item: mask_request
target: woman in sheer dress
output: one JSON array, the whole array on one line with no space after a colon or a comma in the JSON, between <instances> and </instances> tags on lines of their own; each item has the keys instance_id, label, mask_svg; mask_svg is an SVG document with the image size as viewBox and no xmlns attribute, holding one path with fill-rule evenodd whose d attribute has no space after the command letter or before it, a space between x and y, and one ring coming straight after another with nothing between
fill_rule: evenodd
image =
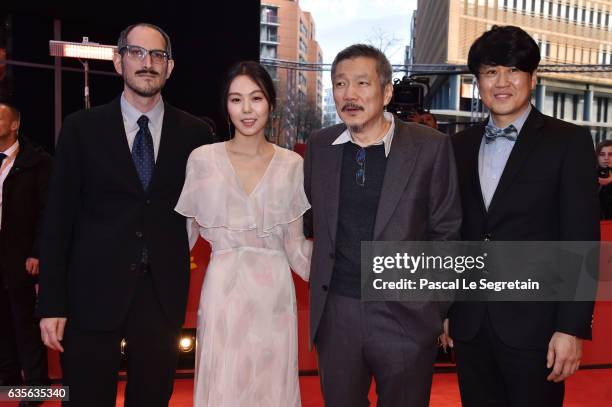
<instances>
[{"instance_id":1,"label":"woman in sheer dress","mask_svg":"<svg viewBox=\"0 0 612 407\"><path fill-rule=\"evenodd\" d=\"M205 277L199 305L195 376L194 405L198 407L258 407L287 407L300 406L298 374L296 301L291 268L304 280L308 279L312 246L303 236L302 216L310 207L304 192L302 158L296 153L279 147L267 141L263 133L275 104L274 84L266 70L256 62L240 62L229 70L223 100L232 133L230 141L203 146L193 151L188 161L185 185L175 210L188 218L188 223L212 246L212 255Z\"/></svg>"}]
</instances>

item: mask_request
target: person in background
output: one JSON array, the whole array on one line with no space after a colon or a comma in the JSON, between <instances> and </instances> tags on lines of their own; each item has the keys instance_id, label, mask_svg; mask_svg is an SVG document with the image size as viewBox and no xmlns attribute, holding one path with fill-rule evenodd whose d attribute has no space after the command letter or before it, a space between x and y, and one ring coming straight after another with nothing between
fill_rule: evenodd
<instances>
[{"instance_id":1,"label":"person in background","mask_svg":"<svg viewBox=\"0 0 612 407\"><path fill-rule=\"evenodd\" d=\"M599 194L600 202L601 220L607 220L612 219L612 144L612 140L606 140L599 143L596 148L596 152L598 163L598 172Z\"/></svg>"},{"instance_id":2,"label":"person in background","mask_svg":"<svg viewBox=\"0 0 612 407\"><path fill-rule=\"evenodd\" d=\"M52 169L52 159L46 152L23 137L18 136L21 119L19 111L12 105L0 102L0 325L2 329L0 336L0 386L21 385L47 385L49 381L47 369L47 353L41 339L38 327L39 322L35 314L36 294L35 286L39 272L39 233L43 210L45 205L50 174ZM39 405L43 402L29 401L21 401L19 407Z\"/></svg>"}]
</instances>

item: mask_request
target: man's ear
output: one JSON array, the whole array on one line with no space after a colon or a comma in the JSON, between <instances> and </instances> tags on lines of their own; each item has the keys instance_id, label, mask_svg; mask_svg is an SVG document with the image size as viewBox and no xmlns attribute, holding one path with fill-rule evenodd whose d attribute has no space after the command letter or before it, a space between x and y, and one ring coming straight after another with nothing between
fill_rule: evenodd
<instances>
[{"instance_id":1,"label":"man's ear","mask_svg":"<svg viewBox=\"0 0 612 407\"><path fill-rule=\"evenodd\" d=\"M18 130L20 126L20 122L19 120L15 120L11 123L10 127L11 131L18 131Z\"/></svg>"},{"instance_id":2,"label":"man's ear","mask_svg":"<svg viewBox=\"0 0 612 407\"><path fill-rule=\"evenodd\" d=\"M531 90L534 90L536 88L537 82L537 70L531 74Z\"/></svg>"},{"instance_id":3,"label":"man's ear","mask_svg":"<svg viewBox=\"0 0 612 407\"><path fill-rule=\"evenodd\" d=\"M385 85L384 90L384 106L386 106L390 103L393 96L393 87L392 83L389 83Z\"/></svg>"},{"instance_id":4,"label":"man's ear","mask_svg":"<svg viewBox=\"0 0 612 407\"><path fill-rule=\"evenodd\" d=\"M166 75L166 79L169 79L174 68L174 62L176 62L172 59L169 59L168 62L167 70Z\"/></svg>"},{"instance_id":5,"label":"man's ear","mask_svg":"<svg viewBox=\"0 0 612 407\"><path fill-rule=\"evenodd\" d=\"M122 75L122 58L121 54L117 53L116 52L113 56L113 64L116 71L119 75Z\"/></svg>"}]
</instances>

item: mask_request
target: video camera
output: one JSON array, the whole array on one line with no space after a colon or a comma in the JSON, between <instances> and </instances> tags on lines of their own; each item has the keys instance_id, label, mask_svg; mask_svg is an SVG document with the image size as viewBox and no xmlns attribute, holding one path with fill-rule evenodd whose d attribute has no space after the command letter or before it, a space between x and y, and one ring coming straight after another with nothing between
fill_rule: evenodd
<instances>
[{"instance_id":1,"label":"video camera","mask_svg":"<svg viewBox=\"0 0 612 407\"><path fill-rule=\"evenodd\" d=\"M423 105L425 89L428 89L429 83L429 78L412 78L405 76L401 79L395 79L393 82L393 96L391 101L387 107L387 111L397 115L401 120L407 120L409 116L423 110Z\"/></svg>"}]
</instances>

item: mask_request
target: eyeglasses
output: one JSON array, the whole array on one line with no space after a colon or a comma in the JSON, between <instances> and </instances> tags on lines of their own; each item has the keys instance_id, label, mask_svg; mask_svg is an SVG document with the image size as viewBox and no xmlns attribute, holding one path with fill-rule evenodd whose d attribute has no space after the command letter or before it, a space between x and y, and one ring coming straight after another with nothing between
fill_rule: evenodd
<instances>
[{"instance_id":1,"label":"eyeglasses","mask_svg":"<svg viewBox=\"0 0 612 407\"><path fill-rule=\"evenodd\" d=\"M366 151L363 147L358 150L356 157L356 161L359 167L356 171L355 177L357 185L363 187L365 184L365 165Z\"/></svg>"},{"instance_id":2,"label":"eyeglasses","mask_svg":"<svg viewBox=\"0 0 612 407\"><path fill-rule=\"evenodd\" d=\"M135 59L144 60L149 54L153 63L160 64L167 62L170 58L169 53L163 50L148 50L142 47L133 45L126 45L119 50L120 54L126 53L128 57Z\"/></svg>"}]
</instances>

